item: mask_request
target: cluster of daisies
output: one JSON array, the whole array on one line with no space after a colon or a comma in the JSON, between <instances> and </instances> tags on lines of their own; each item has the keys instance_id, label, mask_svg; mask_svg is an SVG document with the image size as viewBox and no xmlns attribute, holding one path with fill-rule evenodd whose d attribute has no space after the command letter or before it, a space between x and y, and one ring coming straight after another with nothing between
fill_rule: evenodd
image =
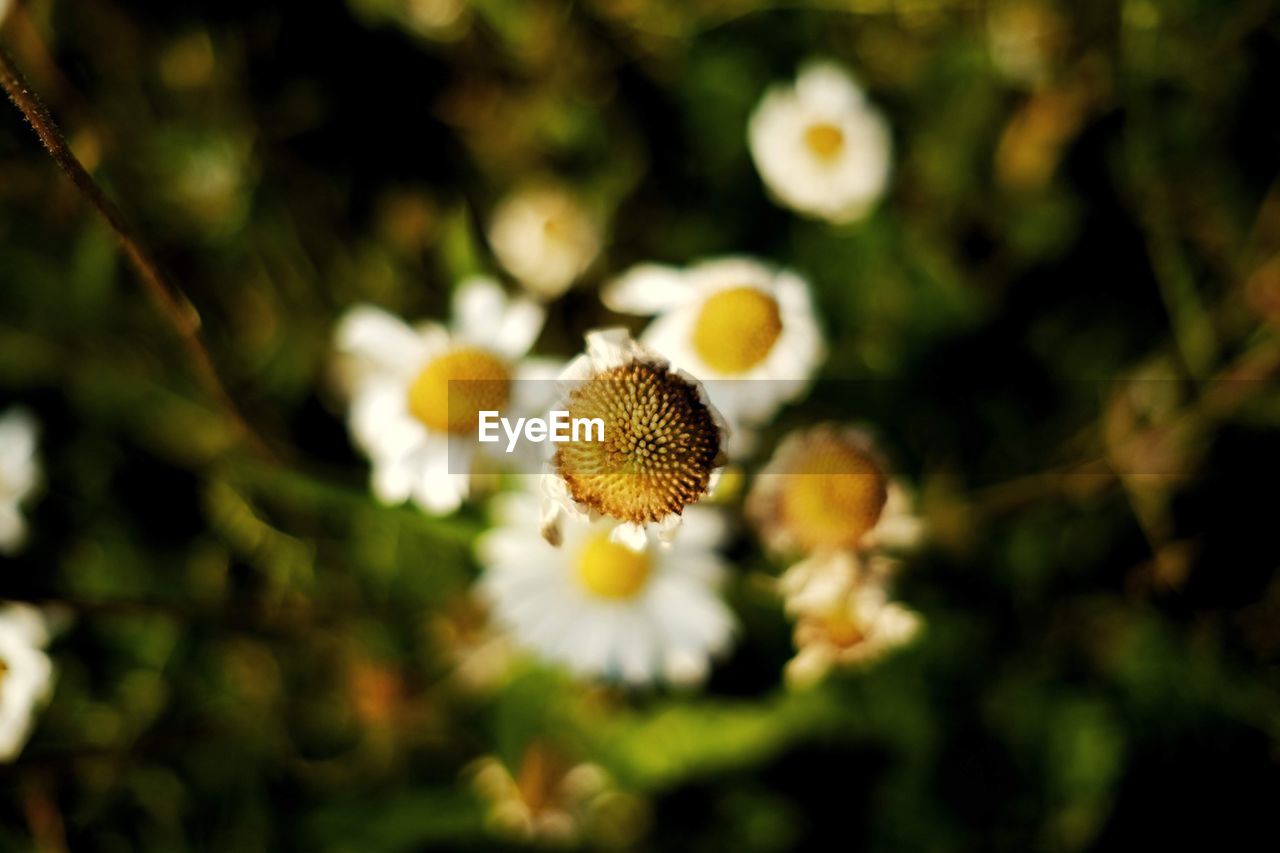
<instances>
[{"instance_id":1,"label":"cluster of daisies","mask_svg":"<svg viewBox=\"0 0 1280 853\"><path fill-rule=\"evenodd\" d=\"M605 241L598 218L570 192L546 180L517 190L494 210L487 235L496 260L526 291L513 297L488 277L463 281L455 288L451 322L412 325L367 304L350 309L335 329L335 346L348 394L351 437L372 463L372 490L385 503L411 501L429 514L453 513L499 470L526 472L523 487L488 497L493 523L475 548L484 571L475 588L499 630L529 652L580 675L633 684L698 684L733 641L737 623L719 590L732 571L721 552L731 531L733 497L717 485L725 469L739 473L757 453L758 436L780 408L802 396L825 360L825 345L806 281L796 273L747 257L719 258L683 268L641 263L605 284L600 299L613 312L652 318L637 339L621 327L588 332L583 352L567 363L529 356L543 325L546 302L564 293L594 262ZM794 618L797 653L785 672L792 684L813 682L835 665L863 665L914 636L921 620L889 596L897 552L920 537L906 494L867 432L826 423L788 435L753 478L744 512L768 551L789 566L776 585L787 612ZM825 63L807 67L794 83L766 92L746 132L762 180L775 200L803 214L843 225L868 214L887 187L892 142L885 120L844 69ZM604 422L604 440L575 439L547 447L537 463L489 452L474 440L481 410L517 417L550 410Z\"/></svg>"},{"instance_id":2,"label":"cluster of daisies","mask_svg":"<svg viewBox=\"0 0 1280 853\"><path fill-rule=\"evenodd\" d=\"M805 280L794 273L745 256L714 259L685 268L642 263L612 280L600 292L604 305L615 312L652 318L637 341L621 328L587 333L584 351L569 363L530 355L543 327L547 302L561 295L592 266L606 241L599 217L559 184L544 180L520 188L494 210L487 236L495 258L526 292L512 298L496 280L477 277L455 287L451 322L410 325L374 306L353 307L338 323L334 343L349 400L350 435L372 464L372 492L384 503L412 502L432 515L453 513L503 470L538 470L521 488L488 496L494 524L476 543L484 571L475 588L501 638L581 675L632 684L697 684L732 643L738 626L719 589L732 572L722 552L731 531L733 499L716 486L726 468L739 473L757 452L758 434L780 408L802 396L825 359L825 347ZM790 683L811 682L835 665L864 664L915 635L920 619L889 596L894 550L910 545L920 534L903 491L867 434L844 426L822 425L791 434L756 474L744 507L765 547L790 566L776 583L786 611L794 617L797 653L786 669ZM821 63L765 94L746 131L763 184L776 200L804 215L846 224L868 214L887 187L892 144L885 121L845 71ZM51 633L48 615L27 604L0 602L0 762L17 756L53 686L54 668L45 650ZM552 409L604 422L604 440L551 444L539 458L486 453L473 439L480 410L527 416ZM22 507L39 483L34 420L15 409L0 417L0 555L20 548L27 532Z\"/></svg>"}]
</instances>

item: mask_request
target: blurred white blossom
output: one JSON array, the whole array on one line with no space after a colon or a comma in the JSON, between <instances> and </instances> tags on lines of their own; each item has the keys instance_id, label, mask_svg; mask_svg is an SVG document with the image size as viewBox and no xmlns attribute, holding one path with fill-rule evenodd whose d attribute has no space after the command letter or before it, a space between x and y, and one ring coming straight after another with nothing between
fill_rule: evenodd
<instances>
[{"instance_id":1,"label":"blurred white blossom","mask_svg":"<svg viewBox=\"0 0 1280 853\"><path fill-rule=\"evenodd\" d=\"M719 510L697 507L686 509L683 534L668 547L649 541L635 549L610 536L617 524L603 518L594 522L574 521L563 526L561 547L552 547L538 535L539 507L536 495L516 492L495 498L496 527L481 537L476 550L485 570L479 589L489 602L496 621L510 631L518 644L546 659L564 664L577 675L609 678L639 684L662 680L678 683L699 683L707 676L712 658L728 649L736 622L716 590L728 567L716 550L726 533Z\"/></svg>"},{"instance_id":2,"label":"blurred white blossom","mask_svg":"<svg viewBox=\"0 0 1280 853\"><path fill-rule=\"evenodd\" d=\"M477 444L474 440L479 410L527 411L540 401L523 398L543 386L539 381L553 378L560 364L525 357L541 329L544 315L542 308L525 299L510 300L494 281L474 278L459 285L455 293L452 328L430 321L412 327L377 307L362 305L350 309L338 324L334 344L352 386L349 425L352 437L373 462L372 489L380 500L392 504L410 499L429 512L440 514L454 512L469 493Z\"/></svg>"},{"instance_id":3,"label":"blurred white blossom","mask_svg":"<svg viewBox=\"0 0 1280 853\"><path fill-rule=\"evenodd\" d=\"M15 408L0 415L0 553L14 553L26 539L27 525L22 513L22 504L30 498L40 481L40 465L36 454L37 426L32 416L24 410Z\"/></svg>"},{"instance_id":4,"label":"blurred white blossom","mask_svg":"<svg viewBox=\"0 0 1280 853\"><path fill-rule=\"evenodd\" d=\"M867 215L885 191L891 170L892 141L886 120L845 70L829 61L805 66L793 85L777 85L767 92L751 117L747 134L752 155L765 185L782 204L804 214L836 223L852 222Z\"/></svg>"},{"instance_id":5,"label":"blurred white blossom","mask_svg":"<svg viewBox=\"0 0 1280 853\"><path fill-rule=\"evenodd\" d=\"M40 611L29 605L11 602L0 604L0 762L12 761L18 756L30 735L37 710L47 702L53 688L54 668L44 650L50 639L49 626Z\"/></svg>"},{"instance_id":6,"label":"blurred white blossom","mask_svg":"<svg viewBox=\"0 0 1280 853\"><path fill-rule=\"evenodd\" d=\"M772 417L782 405L803 393L825 357L825 342L816 318L807 282L795 274L743 256L704 261L683 270L649 263L633 267L606 287L601 297L611 310L656 317L640 337L642 343L706 383L710 398L731 425L736 447L731 449L734 456L747 448L737 440Z\"/></svg>"},{"instance_id":7,"label":"blurred white blossom","mask_svg":"<svg viewBox=\"0 0 1280 853\"><path fill-rule=\"evenodd\" d=\"M588 268L600 252L602 237L600 223L577 197L561 186L549 183L535 183L517 190L501 202L494 211L489 229L489 240L499 262L532 294L544 300L559 297Z\"/></svg>"}]
</instances>

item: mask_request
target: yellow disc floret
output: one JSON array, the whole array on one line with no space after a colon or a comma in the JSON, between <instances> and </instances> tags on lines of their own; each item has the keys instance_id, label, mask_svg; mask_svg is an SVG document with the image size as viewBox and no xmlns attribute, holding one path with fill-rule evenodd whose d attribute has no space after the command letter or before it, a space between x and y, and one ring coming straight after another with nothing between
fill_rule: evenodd
<instances>
[{"instance_id":1,"label":"yellow disc floret","mask_svg":"<svg viewBox=\"0 0 1280 853\"><path fill-rule=\"evenodd\" d=\"M661 364L636 361L605 371L572 390L565 405L570 418L598 418L604 422L603 441L575 440L558 445L555 457L555 469L564 479L574 500L605 516L622 521L643 524L661 520L699 499L706 491L720 455L720 434L714 418L693 384Z\"/></svg>"},{"instance_id":2,"label":"yellow disc floret","mask_svg":"<svg viewBox=\"0 0 1280 853\"><path fill-rule=\"evenodd\" d=\"M725 289L708 298L703 304L693 328L692 344L699 357L715 371L728 375L741 374L756 366L768 355L783 330L778 302L771 296L755 288L746 286Z\"/></svg>"},{"instance_id":3,"label":"yellow disc floret","mask_svg":"<svg viewBox=\"0 0 1280 853\"><path fill-rule=\"evenodd\" d=\"M577 564L578 578L584 588L593 595L602 598L621 600L629 599L635 596L644 588L651 570L650 555L644 551L635 551L628 547L610 540L607 533L601 533L589 540L579 554Z\"/></svg>"},{"instance_id":4,"label":"yellow disc floret","mask_svg":"<svg viewBox=\"0 0 1280 853\"><path fill-rule=\"evenodd\" d=\"M821 160L826 161L832 160L839 155L844 146L844 133L835 125L828 123L816 123L807 128L804 135L805 144L813 154Z\"/></svg>"},{"instance_id":5,"label":"yellow disc floret","mask_svg":"<svg viewBox=\"0 0 1280 853\"><path fill-rule=\"evenodd\" d=\"M814 436L792 461L782 480L779 511L781 521L798 547L807 552L828 549L857 547L862 539L878 522L887 499L888 479L880 464L865 451L841 439L839 435L823 433Z\"/></svg>"},{"instance_id":6,"label":"yellow disc floret","mask_svg":"<svg viewBox=\"0 0 1280 853\"><path fill-rule=\"evenodd\" d=\"M502 410L509 400L510 376L506 362L489 351L476 347L459 347L436 357L425 366L409 387L409 412L431 430L460 434L476 430L480 410Z\"/></svg>"}]
</instances>

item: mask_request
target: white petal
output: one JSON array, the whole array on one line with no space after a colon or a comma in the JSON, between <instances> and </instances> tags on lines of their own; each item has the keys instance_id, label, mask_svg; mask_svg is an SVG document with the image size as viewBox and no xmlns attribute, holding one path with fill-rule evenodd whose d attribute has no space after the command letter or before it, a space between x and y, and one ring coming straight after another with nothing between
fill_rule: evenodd
<instances>
[{"instance_id":1,"label":"white petal","mask_svg":"<svg viewBox=\"0 0 1280 853\"><path fill-rule=\"evenodd\" d=\"M507 306L507 298L499 283L487 277L472 277L459 283L454 292L452 306L454 332L474 344L492 346Z\"/></svg>"},{"instance_id":2,"label":"white petal","mask_svg":"<svg viewBox=\"0 0 1280 853\"><path fill-rule=\"evenodd\" d=\"M496 339L490 342L498 351L512 359L518 359L529 352L541 331L545 320L545 309L531 300L522 298L511 300L502 318Z\"/></svg>"},{"instance_id":3,"label":"white petal","mask_svg":"<svg viewBox=\"0 0 1280 853\"><path fill-rule=\"evenodd\" d=\"M424 341L412 328L390 313L371 305L357 305L347 310L339 322L335 334L335 347L341 354L355 357L374 370L399 372L407 365L419 365L426 356Z\"/></svg>"},{"instance_id":4,"label":"white petal","mask_svg":"<svg viewBox=\"0 0 1280 853\"><path fill-rule=\"evenodd\" d=\"M656 264L639 264L606 285L601 292L601 299L608 308L616 312L639 315L651 315L666 311L687 302L695 294L678 269Z\"/></svg>"},{"instance_id":5,"label":"white petal","mask_svg":"<svg viewBox=\"0 0 1280 853\"><path fill-rule=\"evenodd\" d=\"M864 99L861 89L851 75L840 66L832 62L823 61L809 64L802 69L797 77L795 88L798 95L810 108L824 112L837 113L856 108Z\"/></svg>"},{"instance_id":6,"label":"white petal","mask_svg":"<svg viewBox=\"0 0 1280 853\"><path fill-rule=\"evenodd\" d=\"M638 552L645 550L648 544L648 538L643 526L630 522L617 525L610 533L609 540Z\"/></svg>"}]
</instances>

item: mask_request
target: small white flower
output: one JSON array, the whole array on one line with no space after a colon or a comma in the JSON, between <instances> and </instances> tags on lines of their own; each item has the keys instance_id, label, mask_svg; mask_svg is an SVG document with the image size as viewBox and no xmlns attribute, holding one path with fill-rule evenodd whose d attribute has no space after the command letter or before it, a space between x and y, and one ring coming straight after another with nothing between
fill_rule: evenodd
<instances>
[{"instance_id":1,"label":"small white flower","mask_svg":"<svg viewBox=\"0 0 1280 853\"><path fill-rule=\"evenodd\" d=\"M715 549L724 539L725 527L717 510L703 507L686 509L685 531L670 547L644 541L637 550L611 536L617 524L604 518L593 522L572 521L564 526L561 547L553 547L537 536L538 511L536 495L510 492L494 502L499 526L482 536L476 548L485 571L479 587L490 603L496 620L512 633L517 643L549 660L562 663L578 675L603 677L641 684L661 679L686 685L704 680L712 658L729 648L736 622L716 590L728 567Z\"/></svg>"},{"instance_id":2,"label":"small white flower","mask_svg":"<svg viewBox=\"0 0 1280 853\"><path fill-rule=\"evenodd\" d=\"M782 204L809 215L840 224L865 217L884 193L891 168L892 142L887 123L877 108L870 104L851 76L834 63L822 62L804 67L793 86L777 86L767 92L749 121L749 144L756 166L765 184Z\"/></svg>"},{"instance_id":3,"label":"small white flower","mask_svg":"<svg viewBox=\"0 0 1280 853\"><path fill-rule=\"evenodd\" d=\"M869 565L866 559L849 552L830 552L807 559L789 569L779 581L780 590L786 598L787 611L797 618L794 636L797 653L786 667L786 681L793 687L807 686L819 680L833 667L859 668L869 665L893 650L911 641L920 631L923 623L917 613L889 599L885 586L887 565Z\"/></svg>"},{"instance_id":4,"label":"small white flower","mask_svg":"<svg viewBox=\"0 0 1280 853\"><path fill-rule=\"evenodd\" d=\"M0 607L0 762L8 762L16 758L30 735L34 722L35 712L50 698L55 670L44 649L49 641L49 631L45 618L36 608L20 603L2 603Z\"/></svg>"},{"instance_id":5,"label":"small white flower","mask_svg":"<svg viewBox=\"0 0 1280 853\"><path fill-rule=\"evenodd\" d=\"M653 531L661 541L670 541L681 524L682 511L710 492L724 463L729 427L708 399L701 382L634 341L624 329L609 329L586 334L586 352L571 361L559 378L565 394L556 409L566 411L570 419L598 418L604 423L603 441L577 440L557 444L542 483L545 497L541 529L548 542L559 544L561 525L566 518L590 522L601 517L620 522L611 535L639 550Z\"/></svg>"},{"instance_id":6,"label":"small white flower","mask_svg":"<svg viewBox=\"0 0 1280 853\"><path fill-rule=\"evenodd\" d=\"M438 514L453 512L467 495L476 448L475 437L479 410L526 411L535 408L540 381L554 378L559 364L524 357L541 330L545 312L527 299L509 300L497 284L487 279L471 279L459 285L454 297L452 329L431 321L412 327L382 310L365 304L350 309L337 326L334 343L340 357L347 359L353 389L349 420L351 434L373 463L372 488L379 499L390 504L410 499L427 511Z\"/></svg>"},{"instance_id":7,"label":"small white flower","mask_svg":"<svg viewBox=\"0 0 1280 853\"><path fill-rule=\"evenodd\" d=\"M591 215L577 198L561 187L551 184L534 184L519 190L501 202L494 212L489 229L489 240L499 262L534 295L543 299L552 299L561 295L592 263L601 250L601 230L599 222Z\"/></svg>"},{"instance_id":8,"label":"small white flower","mask_svg":"<svg viewBox=\"0 0 1280 853\"><path fill-rule=\"evenodd\" d=\"M25 410L14 408L0 416L0 553L9 554L17 550L26 539L27 526L20 507L31 495L40 482L40 470L36 454L37 428L34 419Z\"/></svg>"},{"instance_id":9,"label":"small white flower","mask_svg":"<svg viewBox=\"0 0 1280 853\"><path fill-rule=\"evenodd\" d=\"M746 502L745 510L765 545L773 552L811 554L841 550L868 550L882 547L905 548L916 544L922 536L922 524L910 509L911 502L904 488L891 477L890 468L868 433L855 427L822 424L793 432L784 438L767 464L757 473Z\"/></svg>"},{"instance_id":10,"label":"small white flower","mask_svg":"<svg viewBox=\"0 0 1280 853\"><path fill-rule=\"evenodd\" d=\"M657 316L641 336L641 342L706 383L710 397L738 434L739 427L756 426L768 420L782 405L803 393L825 356L825 346L805 281L792 272L776 269L752 259L732 257L703 262L684 270L652 264L636 266L607 286L601 296L608 307L619 312Z\"/></svg>"}]
</instances>

